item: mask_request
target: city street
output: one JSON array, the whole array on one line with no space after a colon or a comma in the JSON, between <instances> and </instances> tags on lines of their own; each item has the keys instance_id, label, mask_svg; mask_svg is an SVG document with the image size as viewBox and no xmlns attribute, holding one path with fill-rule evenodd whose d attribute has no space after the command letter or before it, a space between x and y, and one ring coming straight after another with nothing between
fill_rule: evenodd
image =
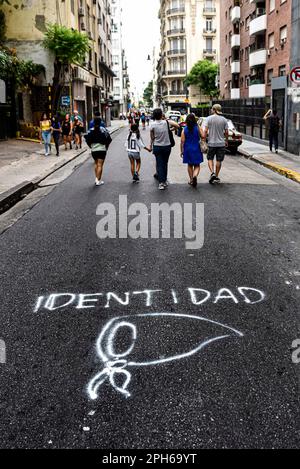
<instances>
[{"instance_id":1,"label":"city street","mask_svg":"<svg viewBox=\"0 0 300 469\"><path fill-rule=\"evenodd\" d=\"M292 360L292 342L300 336L299 317L300 185L240 156L228 156L225 162L221 185L208 185L209 173L204 163L197 191L187 184L188 177L179 155L179 138L171 157L168 191L158 191L153 175L155 171L154 157L143 151L141 183L133 185L125 145L128 128L116 131L108 154L101 188L94 186L93 160L88 154L67 178L46 180L43 187L34 191L36 202L29 207L25 199L11 209L20 211L17 222L0 234L0 293L1 307L0 339L6 343L6 364L0 364L0 447L5 448L97 448L124 449L281 448L299 448L299 403L300 368ZM205 204L204 246L197 250L186 250L186 239L99 239L96 231L100 218L98 207L100 203L111 203L118 210L120 195L127 196L127 204L144 203L149 211L153 203ZM142 133L149 144L149 130Z\"/></svg>"}]
</instances>

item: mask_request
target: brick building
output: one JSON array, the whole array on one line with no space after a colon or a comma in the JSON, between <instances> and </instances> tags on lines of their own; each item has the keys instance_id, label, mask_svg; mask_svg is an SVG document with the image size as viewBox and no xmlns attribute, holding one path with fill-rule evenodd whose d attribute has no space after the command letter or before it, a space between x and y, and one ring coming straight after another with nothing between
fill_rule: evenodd
<instances>
[{"instance_id":1,"label":"brick building","mask_svg":"<svg viewBox=\"0 0 300 469\"><path fill-rule=\"evenodd\" d=\"M257 98L272 97L272 79L289 75L290 55L291 5L291 0L270 0L262 1L246 0L242 1L236 0L223 0L223 6L221 14L221 35L222 53L220 63L220 90L222 99Z\"/></svg>"},{"instance_id":2,"label":"brick building","mask_svg":"<svg viewBox=\"0 0 300 469\"><path fill-rule=\"evenodd\" d=\"M285 125L286 119L286 99L291 52L291 9L292 0L267 0L263 1L251 0L223 0L221 15L221 36L222 52L220 60L220 95L222 100L234 100L231 105L231 113L233 118L239 119L238 112L234 112L233 108L242 107L244 116L237 124L241 130L256 137L267 138L267 131L262 120L262 116L265 110L271 106L277 109ZM284 147L287 139L284 125L281 137L281 143ZM251 106L253 110L252 116L246 119L244 115L252 114L247 107Z\"/></svg>"}]
</instances>

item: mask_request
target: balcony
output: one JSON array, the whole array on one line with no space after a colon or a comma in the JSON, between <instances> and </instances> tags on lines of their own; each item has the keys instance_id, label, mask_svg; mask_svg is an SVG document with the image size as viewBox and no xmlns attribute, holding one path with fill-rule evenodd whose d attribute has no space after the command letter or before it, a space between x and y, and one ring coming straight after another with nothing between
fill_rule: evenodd
<instances>
[{"instance_id":1,"label":"balcony","mask_svg":"<svg viewBox=\"0 0 300 469\"><path fill-rule=\"evenodd\" d=\"M184 90L171 90L169 93L169 95L174 96L184 96L186 95L186 91Z\"/></svg>"},{"instance_id":2,"label":"balcony","mask_svg":"<svg viewBox=\"0 0 300 469\"><path fill-rule=\"evenodd\" d=\"M208 16L216 15L216 8L214 7L206 7L206 5L203 9L203 15L205 16L209 15Z\"/></svg>"},{"instance_id":3,"label":"balcony","mask_svg":"<svg viewBox=\"0 0 300 469\"><path fill-rule=\"evenodd\" d=\"M203 55L206 56L212 57L216 55L216 50L214 49L204 49L203 51Z\"/></svg>"},{"instance_id":4,"label":"balcony","mask_svg":"<svg viewBox=\"0 0 300 469\"><path fill-rule=\"evenodd\" d=\"M266 87L265 83L257 83L253 84L250 84L249 89L249 98L262 98L266 97Z\"/></svg>"},{"instance_id":5,"label":"balcony","mask_svg":"<svg viewBox=\"0 0 300 469\"><path fill-rule=\"evenodd\" d=\"M170 36L176 35L185 34L185 28L178 28L170 30L167 31L167 35Z\"/></svg>"},{"instance_id":6,"label":"balcony","mask_svg":"<svg viewBox=\"0 0 300 469\"><path fill-rule=\"evenodd\" d=\"M235 23L240 21L241 17L241 10L240 6L236 6L232 8L231 15L231 19L232 23Z\"/></svg>"},{"instance_id":7,"label":"balcony","mask_svg":"<svg viewBox=\"0 0 300 469\"><path fill-rule=\"evenodd\" d=\"M240 37L240 34L233 34L231 37L231 48L241 47L240 46L241 41Z\"/></svg>"},{"instance_id":8,"label":"balcony","mask_svg":"<svg viewBox=\"0 0 300 469\"><path fill-rule=\"evenodd\" d=\"M231 99L240 99L240 88L232 88L231 91Z\"/></svg>"},{"instance_id":9,"label":"balcony","mask_svg":"<svg viewBox=\"0 0 300 469\"><path fill-rule=\"evenodd\" d=\"M179 70L168 71L167 74L170 75L184 75L186 74L186 70L184 69L177 69Z\"/></svg>"},{"instance_id":10,"label":"balcony","mask_svg":"<svg viewBox=\"0 0 300 469\"><path fill-rule=\"evenodd\" d=\"M258 50L254 50L250 52L249 59L249 64L250 68L252 67L256 67L261 65L265 65L267 62L267 50L265 49L260 49Z\"/></svg>"},{"instance_id":11,"label":"balcony","mask_svg":"<svg viewBox=\"0 0 300 469\"><path fill-rule=\"evenodd\" d=\"M166 14L169 16L185 14L185 6L181 6L183 7L172 8L168 10Z\"/></svg>"},{"instance_id":12,"label":"balcony","mask_svg":"<svg viewBox=\"0 0 300 469\"><path fill-rule=\"evenodd\" d=\"M216 31L217 33L216 29L210 29L204 28L203 31L203 35L206 36L212 36L216 35Z\"/></svg>"},{"instance_id":13,"label":"balcony","mask_svg":"<svg viewBox=\"0 0 300 469\"><path fill-rule=\"evenodd\" d=\"M187 54L186 53L186 49L172 49L174 50L169 50L167 53L168 56L183 55Z\"/></svg>"},{"instance_id":14,"label":"balcony","mask_svg":"<svg viewBox=\"0 0 300 469\"><path fill-rule=\"evenodd\" d=\"M231 64L231 73L234 74L239 74L240 72L240 61L233 61Z\"/></svg>"},{"instance_id":15,"label":"balcony","mask_svg":"<svg viewBox=\"0 0 300 469\"><path fill-rule=\"evenodd\" d=\"M263 8L258 8L253 16L249 26L250 30L250 36L251 36L263 33L267 28L267 19L266 10Z\"/></svg>"}]
</instances>

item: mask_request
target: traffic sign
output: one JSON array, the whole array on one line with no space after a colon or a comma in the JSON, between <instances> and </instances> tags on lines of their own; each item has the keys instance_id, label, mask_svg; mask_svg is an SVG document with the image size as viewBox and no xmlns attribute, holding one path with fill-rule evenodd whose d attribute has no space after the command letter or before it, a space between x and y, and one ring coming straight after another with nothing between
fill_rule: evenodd
<instances>
[{"instance_id":1,"label":"traffic sign","mask_svg":"<svg viewBox=\"0 0 300 469\"><path fill-rule=\"evenodd\" d=\"M294 67L291 71L290 76L291 81L294 83L300 84L300 66L296 66L298 67Z\"/></svg>"},{"instance_id":2,"label":"traffic sign","mask_svg":"<svg viewBox=\"0 0 300 469\"><path fill-rule=\"evenodd\" d=\"M70 106L70 96L62 96L61 98L61 102L62 106Z\"/></svg>"}]
</instances>

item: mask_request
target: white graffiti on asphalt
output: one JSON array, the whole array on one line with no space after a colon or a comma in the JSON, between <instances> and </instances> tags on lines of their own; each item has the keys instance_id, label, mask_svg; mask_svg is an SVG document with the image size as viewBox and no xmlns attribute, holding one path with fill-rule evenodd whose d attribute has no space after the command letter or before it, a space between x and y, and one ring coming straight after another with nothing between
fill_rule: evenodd
<instances>
[{"instance_id":1,"label":"white graffiti on asphalt","mask_svg":"<svg viewBox=\"0 0 300 469\"><path fill-rule=\"evenodd\" d=\"M74 307L78 310L84 310L93 309L100 307L107 309L117 304L123 307L131 306L136 298L141 298L145 307L152 307L154 304L159 307L159 301L163 295L168 296L174 305L182 303L186 305L188 299L194 306L201 306L211 300L212 304L218 305L222 302L228 301L236 305L242 302L248 305L254 305L263 302L266 296L264 292L256 288L244 287L237 287L235 291L228 288L222 288L215 292L200 288L186 288L181 294L174 289L166 291L155 289L147 289L139 291L120 293L109 292L105 293L76 294L74 293L55 293L38 297L34 310L35 313L43 309L49 311L55 311L70 307Z\"/></svg>"},{"instance_id":2,"label":"white graffiti on asphalt","mask_svg":"<svg viewBox=\"0 0 300 469\"><path fill-rule=\"evenodd\" d=\"M131 396L128 387L131 381L131 374L128 368L141 367L148 367L180 360L193 356L212 343L234 336L243 337L243 333L226 325L201 317L190 315L171 313L146 313L133 316L117 317L110 320L103 328L97 341L96 347L97 353L104 367L89 383L87 389L88 396L92 400L98 399L100 387L108 381L113 388L127 398ZM208 323L216 328L222 330L222 334L218 333L213 337L200 341L195 348L189 350L183 353L163 357L159 356L155 359L136 361L134 359L130 362L129 357L134 351L138 335L137 327L135 323L145 319L148 323L154 318L163 318L171 321L177 318L186 321L190 320ZM123 328L128 328L131 335L131 342L127 349L120 353L115 350L115 341L117 334ZM123 384L120 386L120 378L123 377ZM150 327L151 323L146 325ZM116 379L118 377L118 384Z\"/></svg>"}]
</instances>

